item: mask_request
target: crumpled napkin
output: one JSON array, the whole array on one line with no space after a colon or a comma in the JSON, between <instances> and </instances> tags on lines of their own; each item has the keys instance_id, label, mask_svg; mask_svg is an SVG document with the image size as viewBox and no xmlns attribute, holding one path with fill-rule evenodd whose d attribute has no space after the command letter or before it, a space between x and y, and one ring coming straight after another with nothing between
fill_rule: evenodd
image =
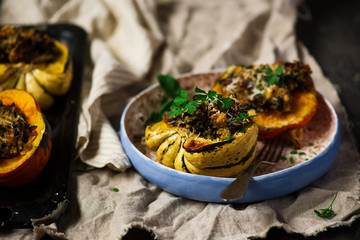
<instances>
[{"instance_id":1,"label":"crumpled napkin","mask_svg":"<svg viewBox=\"0 0 360 240\"><path fill-rule=\"evenodd\" d=\"M296 38L294 26L297 17L296 8L300 1L273 0L216 1L186 0L136 0L132 1L100 0L68 0L52 1L20 0L16 1L2 0L0 23L16 23L25 24L70 22L83 27L89 35L82 93L82 108L79 125L77 148L81 161L77 163L72 180L71 200L68 209L57 222L50 225L34 225L34 231L19 230L0 233L0 238L40 239L44 234L60 239L115 239L123 237L130 228L137 227L150 231L159 239L246 239L250 237L264 237L272 227L282 227L288 232L294 232L309 236L333 227L350 224L357 217L360 209L359 194L359 156L347 125L347 117L333 85L326 79L317 63ZM147 181L134 171L119 142L118 133L121 112L128 99L154 82L158 73L175 75L186 72L199 72L225 67L231 64L270 63L279 60L290 60L300 59L311 66L316 87L334 105L340 119L342 136L339 152L333 166L327 174L306 188L284 197L257 203L228 205L198 202L178 197L163 191ZM339 193L333 208L337 215L332 219L325 221L314 214L312 209L325 208L330 203L337 189ZM117 187L119 192L112 192L112 187Z\"/></svg>"}]
</instances>

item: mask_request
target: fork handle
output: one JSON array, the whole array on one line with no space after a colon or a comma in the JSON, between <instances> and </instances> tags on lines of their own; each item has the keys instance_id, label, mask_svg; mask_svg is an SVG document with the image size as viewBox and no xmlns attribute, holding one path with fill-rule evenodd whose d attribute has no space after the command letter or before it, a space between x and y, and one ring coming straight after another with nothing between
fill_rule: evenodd
<instances>
[{"instance_id":1,"label":"fork handle","mask_svg":"<svg viewBox=\"0 0 360 240\"><path fill-rule=\"evenodd\" d=\"M256 161L253 161L247 169L240 173L236 179L223 190L220 194L221 199L225 201L232 201L240 199L245 195L249 182L257 166L257 165Z\"/></svg>"}]
</instances>

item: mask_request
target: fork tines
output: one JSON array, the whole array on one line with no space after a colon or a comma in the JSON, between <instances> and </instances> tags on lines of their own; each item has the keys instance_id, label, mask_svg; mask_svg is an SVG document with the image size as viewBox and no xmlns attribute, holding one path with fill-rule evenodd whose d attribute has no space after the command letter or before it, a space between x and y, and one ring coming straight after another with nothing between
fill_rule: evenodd
<instances>
[{"instance_id":1,"label":"fork tines","mask_svg":"<svg viewBox=\"0 0 360 240\"><path fill-rule=\"evenodd\" d=\"M257 156L256 155L256 160L260 162L272 163L273 164L279 160L283 150L286 144L286 136L283 135L285 134L281 134L281 135L274 138L268 139L267 138L264 142L263 148L259 150L259 152Z\"/></svg>"}]
</instances>

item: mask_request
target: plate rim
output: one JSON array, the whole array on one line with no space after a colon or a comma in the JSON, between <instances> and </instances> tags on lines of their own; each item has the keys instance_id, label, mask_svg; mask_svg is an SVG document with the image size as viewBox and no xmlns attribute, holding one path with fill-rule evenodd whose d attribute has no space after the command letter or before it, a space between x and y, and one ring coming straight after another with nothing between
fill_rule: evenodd
<instances>
[{"instance_id":1,"label":"plate rim","mask_svg":"<svg viewBox=\"0 0 360 240\"><path fill-rule=\"evenodd\" d=\"M235 177L220 177L200 175L189 173L179 171L163 165L153 160L147 156L142 152L134 145L130 139L128 134L125 128L125 119L128 112L130 108L140 97L148 92L154 91L161 86L159 83L155 83L141 91L130 99L123 110L122 115L120 121L120 136L122 142L124 137L129 141L131 148L137 152L142 158L148 162L151 162L154 166L174 174L178 174L181 176L192 178L195 177L201 180L213 180L211 181L230 183L235 180ZM284 169L269 173L257 176L253 176L249 182L261 182L265 180L270 181L277 179L298 171L298 169L305 167L312 164L322 158L326 154L334 147L336 148L336 153L340 142L340 127L339 120L338 116L334 107L328 99L320 93L317 94L320 94L326 104L330 109L331 114L334 118L335 125L335 129L332 134L332 139L330 143L319 153L315 156L306 161L290 167ZM193 75L221 72L221 69L214 69L208 72L190 72L182 74L175 76L176 79L180 78L189 77ZM334 159L332 159L330 166L331 166ZM130 161L133 162L133 160L129 157Z\"/></svg>"}]
</instances>

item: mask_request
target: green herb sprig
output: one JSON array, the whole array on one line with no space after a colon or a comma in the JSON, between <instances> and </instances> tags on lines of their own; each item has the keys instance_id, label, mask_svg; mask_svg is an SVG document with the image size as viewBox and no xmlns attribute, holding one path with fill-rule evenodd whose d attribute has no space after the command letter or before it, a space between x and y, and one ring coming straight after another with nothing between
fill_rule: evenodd
<instances>
[{"instance_id":1,"label":"green herb sprig","mask_svg":"<svg viewBox=\"0 0 360 240\"><path fill-rule=\"evenodd\" d=\"M157 79L162 89L165 93L165 95L161 101L160 104L160 111L158 112L152 111L148 119L146 120L145 125L146 126L150 124L155 123L162 120L164 113L169 111L175 97L181 95L181 88L177 80L171 76L167 75L157 75Z\"/></svg>"},{"instance_id":2,"label":"green herb sprig","mask_svg":"<svg viewBox=\"0 0 360 240\"><path fill-rule=\"evenodd\" d=\"M176 79L171 76L167 75L158 75L157 78L159 83L165 94L164 98L160 101L160 112L154 112L156 111L151 112L150 117L145 121L145 126L162 120L164 114L167 112L169 113L169 120L183 113L193 114L200 105L201 103L215 101L220 108L225 111L234 105L234 101L230 97L223 98L223 96L215 91L211 90L207 92L195 86L195 93L197 93L194 98L194 100L189 100L188 96L188 92L182 90L179 84ZM241 120L253 117L258 115L253 115L249 116L245 113L240 113L240 117L233 119L233 121Z\"/></svg>"},{"instance_id":3,"label":"green herb sprig","mask_svg":"<svg viewBox=\"0 0 360 240\"><path fill-rule=\"evenodd\" d=\"M195 96L195 100L188 100L188 92L181 90L180 96L176 96L171 106L170 105L169 120L183 113L187 113L192 114L196 111L196 108L200 106L201 103L215 101L219 106L221 108L225 111L234 105L234 101L228 97L223 99L222 95L214 91L210 90L207 92L195 86L195 93L198 93Z\"/></svg>"},{"instance_id":4,"label":"green herb sprig","mask_svg":"<svg viewBox=\"0 0 360 240\"><path fill-rule=\"evenodd\" d=\"M234 105L234 101L230 98L229 97L225 98L222 97L222 95L217 93L216 91L210 90L207 92L197 87L195 87L195 92L199 94L195 96L195 99L201 102L214 101L216 101L220 108L221 108L225 111Z\"/></svg>"},{"instance_id":5,"label":"green herb sprig","mask_svg":"<svg viewBox=\"0 0 360 240\"><path fill-rule=\"evenodd\" d=\"M232 121L235 121L247 119L258 116L259 115L248 115L245 113L241 112L240 111L239 116L240 117L232 119Z\"/></svg>"},{"instance_id":6,"label":"green herb sprig","mask_svg":"<svg viewBox=\"0 0 360 240\"><path fill-rule=\"evenodd\" d=\"M170 107L169 118L170 119L174 118L174 117L179 115L184 112L186 112L190 114L193 114L196 110L196 109L199 105L200 104L196 101L190 101L188 98L188 92L181 90L180 95L181 96L176 96Z\"/></svg>"},{"instance_id":7,"label":"green herb sprig","mask_svg":"<svg viewBox=\"0 0 360 240\"><path fill-rule=\"evenodd\" d=\"M314 210L315 214L322 218L329 219L331 219L335 214L333 210L332 211L332 206L337 196L338 192L337 190L335 194L335 195L331 203L328 208L316 210L316 209Z\"/></svg>"},{"instance_id":8,"label":"green herb sprig","mask_svg":"<svg viewBox=\"0 0 360 240\"><path fill-rule=\"evenodd\" d=\"M273 85L278 83L280 81L280 77L283 73L282 67L279 65L274 71L268 66L265 70L266 75L267 73L267 81L269 85Z\"/></svg>"}]
</instances>

